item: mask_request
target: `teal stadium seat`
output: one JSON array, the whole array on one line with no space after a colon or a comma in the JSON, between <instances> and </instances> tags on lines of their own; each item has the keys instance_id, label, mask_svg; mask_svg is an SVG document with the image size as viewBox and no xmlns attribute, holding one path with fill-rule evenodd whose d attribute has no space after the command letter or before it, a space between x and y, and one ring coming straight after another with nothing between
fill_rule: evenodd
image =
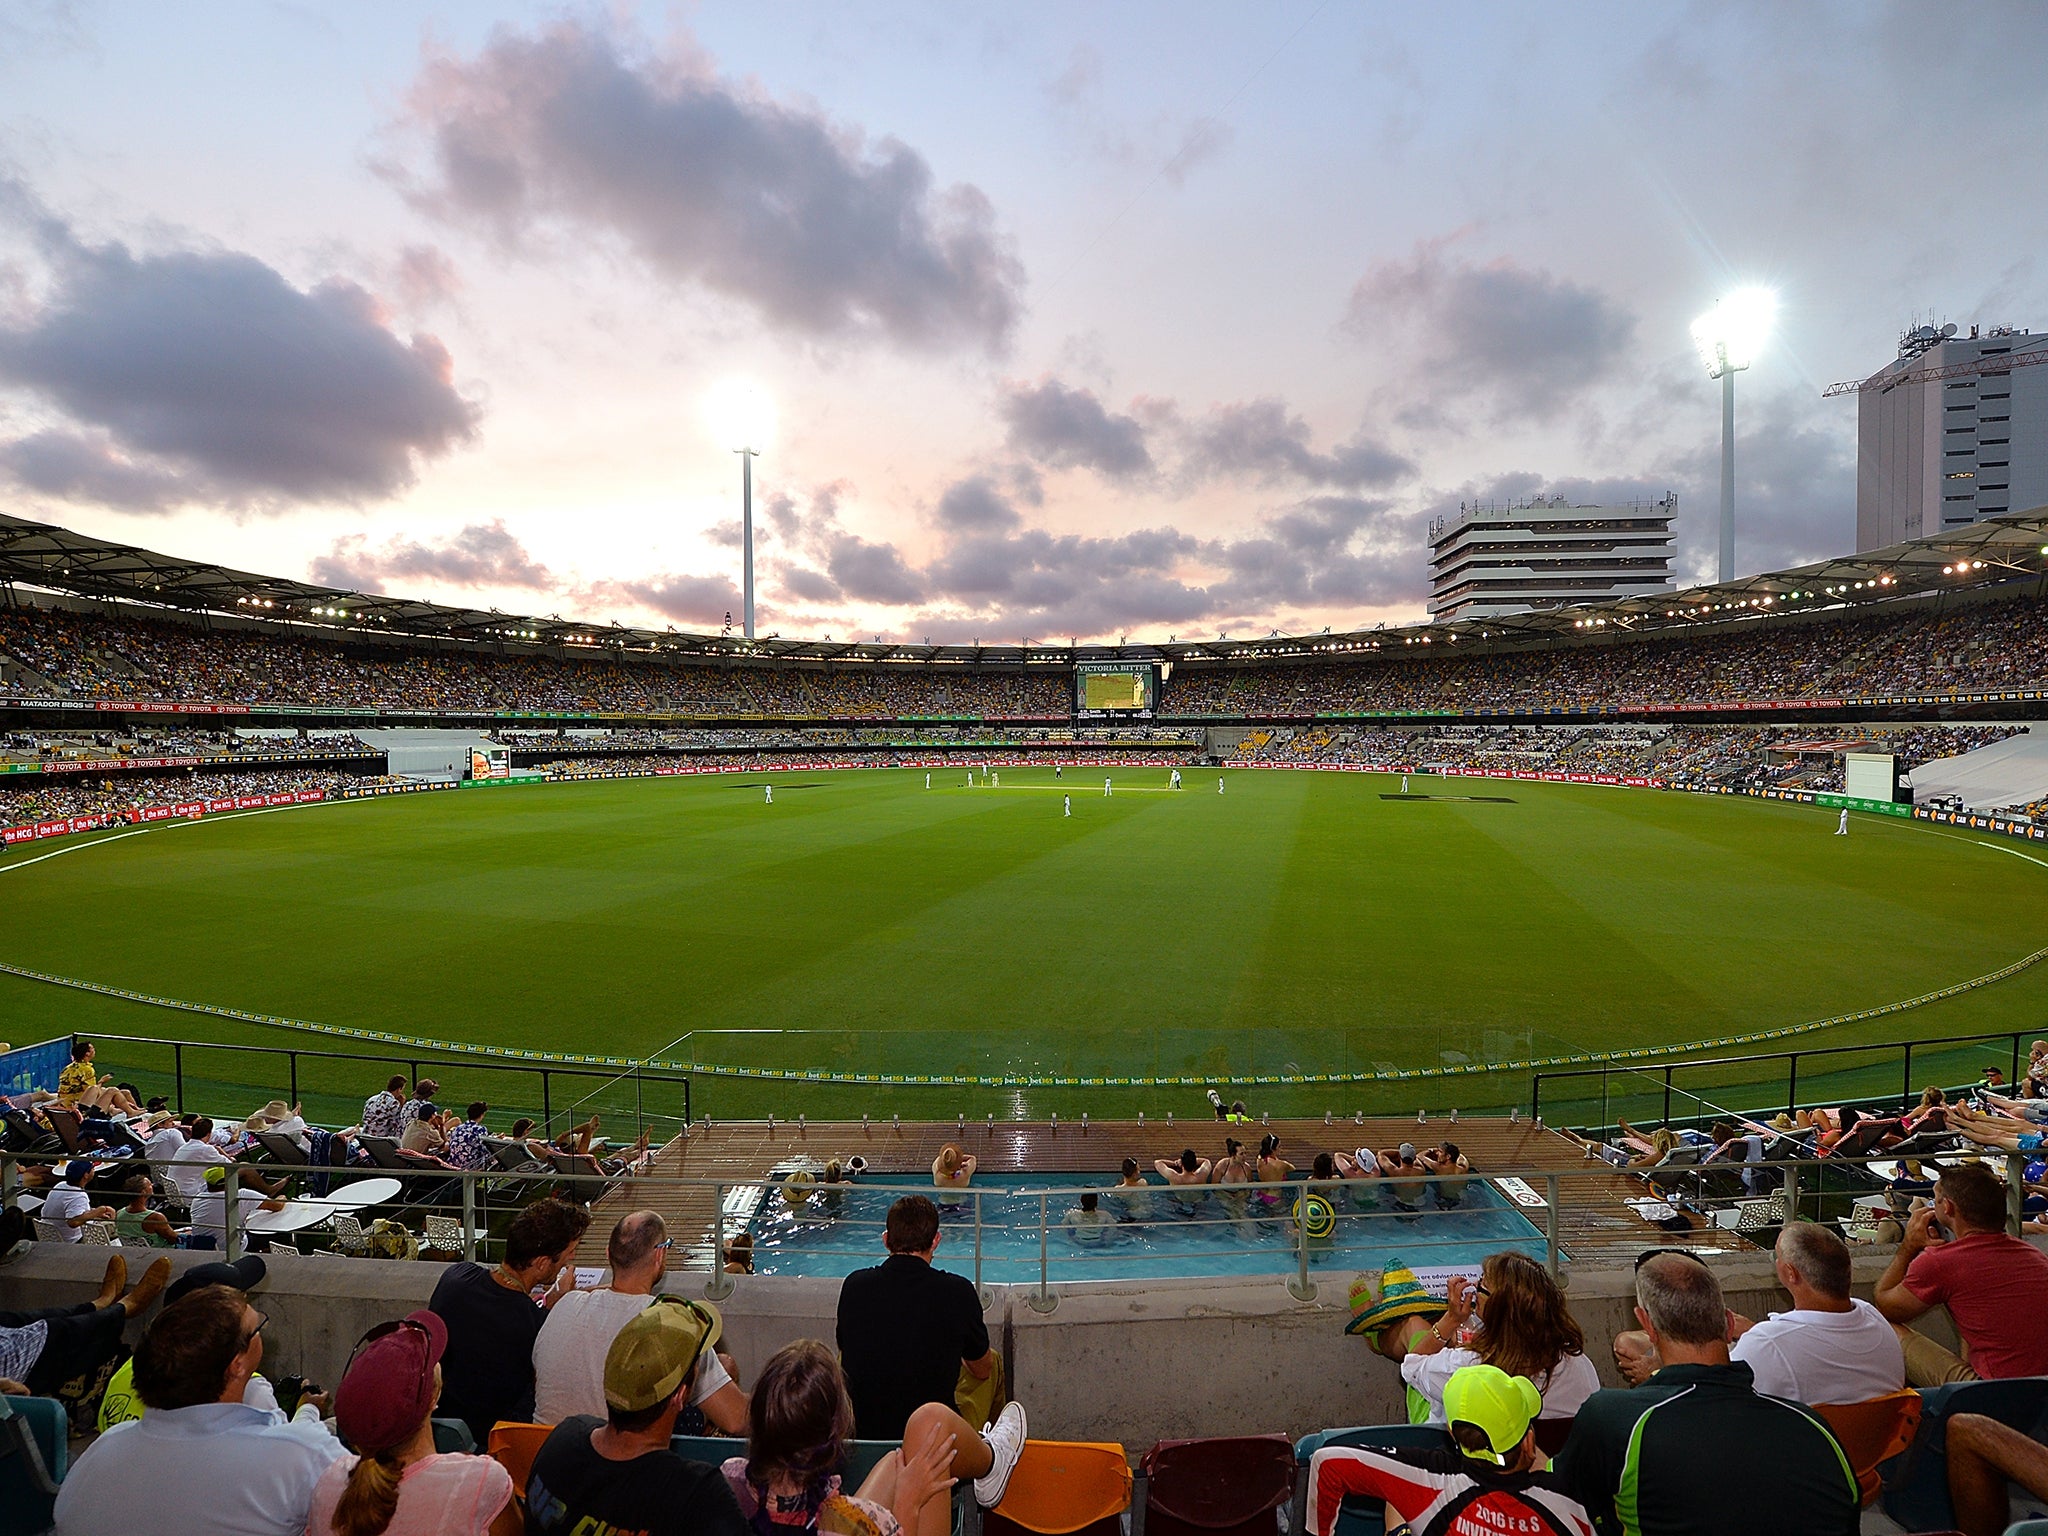
<instances>
[{"instance_id":1,"label":"teal stadium seat","mask_svg":"<svg viewBox=\"0 0 2048 1536\"><path fill-rule=\"evenodd\" d=\"M0 1395L0 1536L39 1536L52 1527L55 1497L68 1468L68 1422L63 1404L53 1399Z\"/></svg>"},{"instance_id":2,"label":"teal stadium seat","mask_svg":"<svg viewBox=\"0 0 2048 1536\"><path fill-rule=\"evenodd\" d=\"M1341 1447L1387 1450L1411 1449L1450 1450L1453 1443L1442 1425L1392 1424L1329 1430L1305 1436L1295 1444L1297 1481L1290 1529L1296 1532L1305 1531L1308 1466L1316 1450ZM1385 1536L1384 1504L1348 1496L1343 1500L1334 1530L1337 1536Z\"/></svg>"}]
</instances>

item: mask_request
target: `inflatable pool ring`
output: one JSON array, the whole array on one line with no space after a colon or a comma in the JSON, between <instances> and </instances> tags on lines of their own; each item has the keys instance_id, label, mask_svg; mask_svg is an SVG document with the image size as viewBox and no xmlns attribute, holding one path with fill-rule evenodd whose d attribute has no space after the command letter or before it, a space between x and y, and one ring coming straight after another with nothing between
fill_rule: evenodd
<instances>
[{"instance_id":1,"label":"inflatable pool ring","mask_svg":"<svg viewBox=\"0 0 2048 1536\"><path fill-rule=\"evenodd\" d=\"M1295 1219L1305 1230L1307 1236L1314 1240L1328 1240L1335 1234L1336 1214L1330 1201L1320 1194L1310 1194L1296 1202L1293 1213Z\"/></svg>"}]
</instances>

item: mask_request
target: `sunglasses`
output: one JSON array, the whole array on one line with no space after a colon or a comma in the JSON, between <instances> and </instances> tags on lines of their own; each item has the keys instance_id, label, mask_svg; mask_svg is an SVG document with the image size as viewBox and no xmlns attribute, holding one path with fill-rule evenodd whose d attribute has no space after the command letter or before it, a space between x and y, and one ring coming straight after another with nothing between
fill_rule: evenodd
<instances>
[{"instance_id":1,"label":"sunglasses","mask_svg":"<svg viewBox=\"0 0 2048 1536\"><path fill-rule=\"evenodd\" d=\"M256 1313L257 1321L256 1326L242 1336L237 1352L246 1351L252 1342L263 1333L270 1319L266 1314Z\"/></svg>"},{"instance_id":2,"label":"sunglasses","mask_svg":"<svg viewBox=\"0 0 2048 1536\"><path fill-rule=\"evenodd\" d=\"M691 1377L711 1336L715 1317L708 1308L691 1298L663 1293L656 1296L655 1303L672 1303L686 1308L699 1320L701 1327L697 1342L682 1371L682 1379L687 1381Z\"/></svg>"},{"instance_id":3,"label":"sunglasses","mask_svg":"<svg viewBox=\"0 0 2048 1536\"><path fill-rule=\"evenodd\" d=\"M362 1335L353 1348L344 1375L352 1368L357 1358L363 1350L373 1343L403 1330L410 1330L417 1333L426 1341L430 1353L433 1338L425 1326L409 1318L385 1321L373 1326Z\"/></svg>"}]
</instances>

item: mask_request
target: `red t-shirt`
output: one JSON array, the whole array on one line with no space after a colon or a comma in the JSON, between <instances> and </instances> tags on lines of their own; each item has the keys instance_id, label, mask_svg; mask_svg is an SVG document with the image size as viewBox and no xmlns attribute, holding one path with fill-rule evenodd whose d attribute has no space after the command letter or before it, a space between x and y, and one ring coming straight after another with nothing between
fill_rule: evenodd
<instances>
[{"instance_id":1,"label":"red t-shirt","mask_svg":"<svg viewBox=\"0 0 2048 1536\"><path fill-rule=\"evenodd\" d=\"M1979 1377L1987 1379L2048 1375L2048 1330L2039 1322L2048 1303L2048 1256L2027 1242L2002 1233L1975 1233L1920 1252L1909 1265L1904 1284L1921 1302L1946 1306L1961 1338L1968 1344L1968 1364Z\"/></svg>"}]
</instances>

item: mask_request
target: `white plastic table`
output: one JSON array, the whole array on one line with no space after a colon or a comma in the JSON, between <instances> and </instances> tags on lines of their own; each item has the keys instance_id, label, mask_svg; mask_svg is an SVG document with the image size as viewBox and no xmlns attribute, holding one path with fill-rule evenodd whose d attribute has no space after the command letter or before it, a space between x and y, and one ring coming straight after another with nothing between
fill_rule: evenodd
<instances>
[{"instance_id":1,"label":"white plastic table","mask_svg":"<svg viewBox=\"0 0 2048 1536\"><path fill-rule=\"evenodd\" d=\"M310 1227L331 1217L333 1210L323 1202L307 1200L292 1200L279 1210L257 1210L248 1214L243 1223L245 1230L254 1233L291 1233Z\"/></svg>"},{"instance_id":2,"label":"white plastic table","mask_svg":"<svg viewBox=\"0 0 2048 1536\"><path fill-rule=\"evenodd\" d=\"M403 1187L399 1178L380 1177L341 1184L332 1189L327 1196L309 1197L305 1203L323 1205L327 1216L337 1212L351 1212L387 1202L400 1194Z\"/></svg>"}]
</instances>

